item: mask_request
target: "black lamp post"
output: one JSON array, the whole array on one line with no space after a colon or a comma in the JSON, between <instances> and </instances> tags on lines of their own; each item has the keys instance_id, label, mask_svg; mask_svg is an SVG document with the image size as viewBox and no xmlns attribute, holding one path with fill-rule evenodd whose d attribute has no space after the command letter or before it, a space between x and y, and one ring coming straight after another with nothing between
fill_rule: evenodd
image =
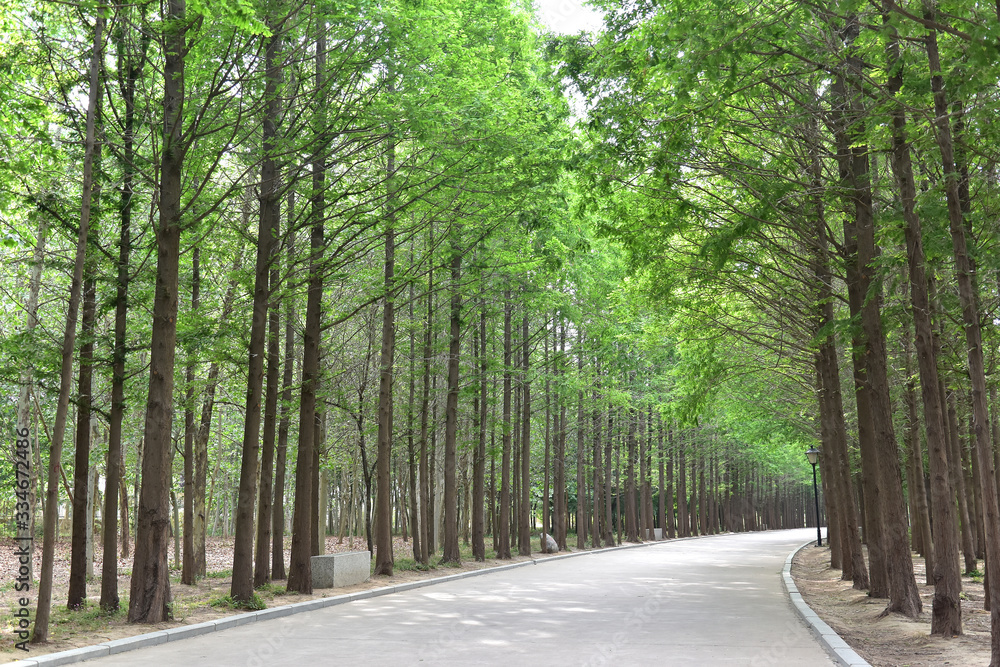
<instances>
[{"instance_id":1,"label":"black lamp post","mask_svg":"<svg viewBox=\"0 0 1000 667\"><path fill-rule=\"evenodd\" d=\"M812 446L806 453L807 458L812 466L813 474L813 481L815 508L816 512L817 532L817 546L822 546L822 540L820 526L820 519L816 468L819 458L820 450Z\"/></svg>"}]
</instances>

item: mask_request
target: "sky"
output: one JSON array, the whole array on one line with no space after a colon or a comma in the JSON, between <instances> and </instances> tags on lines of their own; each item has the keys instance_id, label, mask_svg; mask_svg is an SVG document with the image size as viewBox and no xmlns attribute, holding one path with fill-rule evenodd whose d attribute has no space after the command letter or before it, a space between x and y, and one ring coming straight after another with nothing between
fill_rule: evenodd
<instances>
[{"instance_id":1,"label":"sky","mask_svg":"<svg viewBox=\"0 0 1000 667\"><path fill-rule=\"evenodd\" d=\"M601 15L590 7L584 7L581 0L535 0L540 20L555 32L565 34L575 34L581 30L596 31L601 27Z\"/></svg>"}]
</instances>

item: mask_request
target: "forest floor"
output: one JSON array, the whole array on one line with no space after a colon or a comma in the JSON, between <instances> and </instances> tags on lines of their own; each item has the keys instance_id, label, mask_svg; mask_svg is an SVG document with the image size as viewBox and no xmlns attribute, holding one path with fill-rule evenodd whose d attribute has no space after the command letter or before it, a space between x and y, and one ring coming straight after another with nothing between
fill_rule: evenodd
<instances>
[{"instance_id":1,"label":"forest floor","mask_svg":"<svg viewBox=\"0 0 1000 667\"><path fill-rule=\"evenodd\" d=\"M897 614L881 616L886 606L886 600L869 598L865 592L854 590L850 581L840 581L840 571L831 569L829 548L812 545L800 551L793 561L791 573L800 592L808 605L859 654L875 667L937 667L948 665L959 667L987 666L990 661L990 614L983 609L984 588L981 576L962 576L962 615L964 635L950 639L930 636L933 587L926 584L924 559L913 554L914 567L924 610L916 620Z\"/></svg>"},{"instance_id":2,"label":"forest floor","mask_svg":"<svg viewBox=\"0 0 1000 667\"><path fill-rule=\"evenodd\" d=\"M102 556L100 546L95 547L94 578L88 582L87 609L70 612L66 606L68 591L70 547L68 538L58 542L55 555L50 640L46 645L31 645L28 653L15 649L15 612L24 593L15 592L15 579L18 566L13 540L5 540L0 556L0 664L160 630L203 622L245 612L227 605L224 599L230 593L233 546L233 538L208 538L206 547L207 575L192 586L180 585L180 569L171 569L174 621L150 625L134 625L126 622L132 558L118 559L118 589L122 610L109 616L100 610ZM536 550L530 557L515 556L508 562L490 558L483 562L476 562L467 548L463 547L461 565L434 566L435 558L430 569L418 569L412 558L412 544L396 536L394 540L395 572L392 577L374 577L356 586L317 590L311 595L285 592L284 582L277 582L257 591L268 608L426 579L546 557ZM363 538L345 539L338 545L338 537L327 537L326 554L368 549ZM41 549L36 547L34 563L36 581L30 590L32 623L37 595L37 577L40 570ZM286 567L290 557L290 538L286 538L285 561ZM487 555L493 554L487 544Z\"/></svg>"}]
</instances>

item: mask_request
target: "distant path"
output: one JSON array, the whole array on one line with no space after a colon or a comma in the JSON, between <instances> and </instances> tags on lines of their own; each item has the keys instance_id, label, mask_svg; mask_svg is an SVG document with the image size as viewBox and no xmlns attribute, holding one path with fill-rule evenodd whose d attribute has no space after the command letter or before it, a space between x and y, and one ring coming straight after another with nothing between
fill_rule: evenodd
<instances>
[{"instance_id":1,"label":"distant path","mask_svg":"<svg viewBox=\"0 0 1000 667\"><path fill-rule=\"evenodd\" d=\"M780 572L790 550L815 536L815 529L802 529L661 542L647 547L595 553L436 585L261 622L91 661L95 665L174 665L184 667L200 665L292 666L309 665L512 665L520 667L579 665L773 666L824 667L834 664L797 616L782 588Z\"/></svg>"}]
</instances>

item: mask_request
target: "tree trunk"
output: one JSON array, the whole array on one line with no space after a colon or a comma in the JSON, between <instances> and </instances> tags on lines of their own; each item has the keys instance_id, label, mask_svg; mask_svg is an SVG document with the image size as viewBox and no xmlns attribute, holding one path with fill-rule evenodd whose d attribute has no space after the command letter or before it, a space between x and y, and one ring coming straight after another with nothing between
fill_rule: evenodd
<instances>
[{"instance_id":1,"label":"tree trunk","mask_svg":"<svg viewBox=\"0 0 1000 667\"><path fill-rule=\"evenodd\" d=\"M529 375L530 371L529 320L526 312L522 320L522 394L521 479L520 489L521 493L519 527L519 556L529 556L531 552L530 537L531 510L530 499L531 481L530 476L531 444L531 396L530 392L531 384Z\"/></svg>"},{"instance_id":2,"label":"tree trunk","mask_svg":"<svg viewBox=\"0 0 1000 667\"><path fill-rule=\"evenodd\" d=\"M391 135L388 140L386 176L387 180L386 223L384 249L384 290L382 334L379 364L380 370L377 416L378 420L376 472L376 501L375 568L373 574L391 576L393 572L392 529L391 522L392 509L390 469L393 434L393 370L395 350L395 287L394 283L395 261L395 200L392 181L395 169L395 142Z\"/></svg>"},{"instance_id":3,"label":"tree trunk","mask_svg":"<svg viewBox=\"0 0 1000 667\"><path fill-rule=\"evenodd\" d=\"M892 419L892 411L887 374L887 351L881 316L881 286L873 279L879 254L875 241L875 231L869 170L868 147L856 138L864 135L859 123L860 92L848 97L842 75L838 75L834 86L835 92L849 109L856 124L847 131L856 133L848 148L850 164L846 164L848 156L844 155L854 207L855 218L845 217L845 238L855 236L857 245L856 288L861 299L860 310L866 357L865 368L871 406L876 466L873 472L877 477L879 514L883 521L883 543L887 564L889 595L888 611L901 613L912 618L920 613L922 605L915 581L909 544L900 466ZM861 73L860 59L852 53L848 58L848 64L854 73ZM842 143L838 140L838 160L843 152Z\"/></svg>"},{"instance_id":4,"label":"tree trunk","mask_svg":"<svg viewBox=\"0 0 1000 667\"><path fill-rule=\"evenodd\" d=\"M280 202L279 181L274 153L278 134L276 126L281 112L278 90L281 80L281 72L278 57L281 39L276 34L267 43L266 60L265 117L263 130L263 147L265 155L261 171L261 218L266 210L272 218L272 236L268 258L268 305L267 368L264 407L264 421L254 563L254 588L262 586L271 581L272 510L278 389L280 368L279 349L280 301L277 295L279 288L278 238L280 223Z\"/></svg>"},{"instance_id":5,"label":"tree trunk","mask_svg":"<svg viewBox=\"0 0 1000 667\"><path fill-rule=\"evenodd\" d=\"M319 146L313 160L311 204L312 228L310 238L310 255L303 356L293 516L291 553L286 590L308 594L312 592L311 557L315 520L313 513L312 483L315 437L316 399L319 377L319 351L321 330L321 308L322 304L325 200L325 146ZM316 91L324 91L325 85L326 35L321 28L316 40Z\"/></svg>"},{"instance_id":6,"label":"tree trunk","mask_svg":"<svg viewBox=\"0 0 1000 667\"><path fill-rule=\"evenodd\" d=\"M635 465L637 453L637 440L636 436L637 424L637 410L633 407L628 407L627 451L626 472L626 485L623 501L625 505L624 509L626 534L626 542L640 542L638 531L636 505L636 492ZM634 373L630 372L629 385L634 384Z\"/></svg>"},{"instance_id":7,"label":"tree trunk","mask_svg":"<svg viewBox=\"0 0 1000 667\"><path fill-rule=\"evenodd\" d=\"M105 22L103 12L99 9L95 24L94 47L90 65L89 95L86 122L85 149L80 222L61 355L60 387L55 418L51 437L43 531L43 548L33 640L34 644L47 642L50 616L55 543L58 517L58 476L72 380L76 332L90 224L94 160L96 149L95 131L100 89L100 66L103 48L102 34Z\"/></svg>"},{"instance_id":8,"label":"tree trunk","mask_svg":"<svg viewBox=\"0 0 1000 667\"><path fill-rule=\"evenodd\" d=\"M434 294L433 283L433 270L428 270L427 310L425 322L423 360L423 383L421 405L421 429L419 462L421 519L420 524L422 533L420 562L425 565L429 564L433 531L431 524L432 513L431 508L431 498L429 436L429 424L431 384L431 362L433 335ZM430 226L428 237L428 253L433 251L433 226Z\"/></svg>"},{"instance_id":9,"label":"tree trunk","mask_svg":"<svg viewBox=\"0 0 1000 667\"><path fill-rule=\"evenodd\" d=\"M601 448L602 434L602 426L601 399L600 388L601 384L600 367L597 365L593 399L592 427L593 431L592 450L593 474L592 478L593 494L592 512L593 516L593 530L591 536L591 546L595 549L600 548L602 536L606 533L606 527L602 525L604 503L603 496Z\"/></svg>"},{"instance_id":10,"label":"tree trunk","mask_svg":"<svg viewBox=\"0 0 1000 667\"><path fill-rule=\"evenodd\" d=\"M503 388L503 414L502 455L498 545L497 552L497 559L511 559L510 549L511 467L511 437L512 433L511 412L511 396L512 369L511 365L512 347L512 307L510 289L504 291L503 361L504 365Z\"/></svg>"},{"instance_id":11,"label":"tree trunk","mask_svg":"<svg viewBox=\"0 0 1000 667\"><path fill-rule=\"evenodd\" d=\"M195 357L189 349L186 377L184 448L183 456L184 462L183 474L184 478L184 518L183 539L184 543L181 580L181 584L194 585L196 579L194 527L195 481L195 462L194 443L196 430L194 412ZM191 314L196 314L200 307L200 249L196 245L192 250L192 283Z\"/></svg>"},{"instance_id":12,"label":"tree trunk","mask_svg":"<svg viewBox=\"0 0 1000 667\"><path fill-rule=\"evenodd\" d=\"M584 454L585 450L584 413L584 393L581 388L577 393L577 422L576 427L577 435L576 470L576 509L577 549L586 549L586 519L585 508L586 491ZM583 344L584 338L582 329L577 329L577 344L576 348L578 381L582 381L584 356L583 351Z\"/></svg>"},{"instance_id":13,"label":"tree trunk","mask_svg":"<svg viewBox=\"0 0 1000 667\"><path fill-rule=\"evenodd\" d=\"M92 386L94 346L93 342L96 313L96 284L92 274L93 268L87 266L84 284L81 330L80 366L78 378L77 417L74 468L74 491L72 499L72 537L69 588L67 606L71 611L85 607L87 574L87 524L91 497L89 493L90 473Z\"/></svg>"},{"instance_id":14,"label":"tree trunk","mask_svg":"<svg viewBox=\"0 0 1000 667\"><path fill-rule=\"evenodd\" d=\"M178 301L178 267L179 263L182 183L181 174L185 152L182 144L184 85L187 21L185 17L185 0L169 0L164 25L165 56L164 77L164 132L160 173L158 249L157 273L153 309L149 386L144 431L144 451L142 463L142 481L137 512L136 543L128 613L129 622L156 623L169 619L171 598L168 563L169 533L169 494L172 483L171 467L173 451L171 436L173 417L173 387Z\"/></svg>"},{"instance_id":15,"label":"tree trunk","mask_svg":"<svg viewBox=\"0 0 1000 667\"><path fill-rule=\"evenodd\" d=\"M271 575L273 580L285 580L286 576L284 557L285 514L284 504L288 441L294 372L294 346L293 307L291 294L283 297L285 313L284 334L284 354L281 403L276 452L276 461L272 513L272 560ZM290 190L287 200L287 216L289 221L288 248L288 266L294 263L294 233L291 233L294 216L294 194Z\"/></svg>"},{"instance_id":16,"label":"tree trunk","mask_svg":"<svg viewBox=\"0 0 1000 667\"><path fill-rule=\"evenodd\" d=\"M263 136L265 154L261 169L260 206L251 325L247 367L248 371L239 487L236 511L235 534L231 596L236 604L252 601L254 584L254 514L257 497L262 403L264 376L264 362L268 352L267 343L268 308L270 300L269 279L274 260L280 210L277 189L277 168L273 156L277 133L275 128L278 112L277 88L280 72L276 63L280 46L280 37L276 32L268 41L265 58L266 76L265 98L266 108ZM267 523L267 517L261 516L261 523Z\"/></svg>"},{"instance_id":17,"label":"tree trunk","mask_svg":"<svg viewBox=\"0 0 1000 667\"><path fill-rule=\"evenodd\" d=\"M418 455L415 447L414 426L416 367L416 346L414 305L415 301L415 291L414 282L409 283L409 317L410 325L409 340L410 344L409 355L410 359L409 370L409 388L407 410L408 479L411 504L410 522L411 526L413 555L415 562L421 562L422 537L419 512L420 505L417 487L418 473ZM414 264L413 249L411 245L410 264Z\"/></svg>"},{"instance_id":18,"label":"tree trunk","mask_svg":"<svg viewBox=\"0 0 1000 667\"><path fill-rule=\"evenodd\" d=\"M30 581L34 580L34 544L35 510L37 502L37 490L39 467L34 460L38 454L38 438L32 426L31 393L34 369L30 357L21 373L16 422L15 467L20 471L15 476L17 504L17 526L16 541L19 548L29 552L26 577ZM37 312L48 222L47 218L41 217L30 271L24 335L31 341L38 322ZM27 479L27 489L19 488L20 479ZM26 517L21 513L27 508Z\"/></svg>"},{"instance_id":19,"label":"tree trunk","mask_svg":"<svg viewBox=\"0 0 1000 667\"><path fill-rule=\"evenodd\" d=\"M477 357L478 379L478 395L476 421L478 442L476 446L473 464L472 518L472 547L474 558L478 561L485 561L485 470L487 423L487 372L488 368L487 345L487 316L485 308L485 300L481 300L478 334L477 338L479 346L474 345Z\"/></svg>"},{"instance_id":20,"label":"tree trunk","mask_svg":"<svg viewBox=\"0 0 1000 667\"><path fill-rule=\"evenodd\" d=\"M461 226L457 221L452 231L450 334L449 341L448 372L448 392L446 401L444 463L444 533L442 562L460 563L460 555L458 535L458 496L456 466L457 456L458 404L460 358L461 326L461 313L462 301L460 289L462 250L460 246L461 236Z\"/></svg>"}]
</instances>

